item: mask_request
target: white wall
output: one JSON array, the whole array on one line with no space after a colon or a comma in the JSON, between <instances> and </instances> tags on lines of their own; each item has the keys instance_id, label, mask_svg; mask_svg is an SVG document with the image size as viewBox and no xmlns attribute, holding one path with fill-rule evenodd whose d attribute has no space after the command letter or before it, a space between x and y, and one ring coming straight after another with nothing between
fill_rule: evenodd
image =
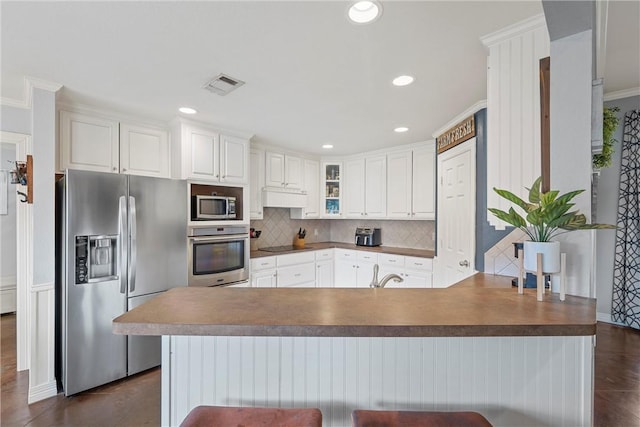
<instances>
[{"instance_id":1,"label":"white wall","mask_svg":"<svg viewBox=\"0 0 640 427\"><path fill-rule=\"evenodd\" d=\"M612 159L612 166L602 169L597 184L597 222L601 223L616 224L617 219L621 157L621 147L625 113L631 110L640 109L640 96L605 102L605 106L610 107L616 106L620 107L620 111L616 114L620 119L619 125L613 137L619 142L615 145L615 149ZM601 230L597 232L596 249L596 285L597 311L599 319L610 321L612 300L613 271L615 248L615 231L609 230Z\"/></svg>"},{"instance_id":2,"label":"white wall","mask_svg":"<svg viewBox=\"0 0 640 427\"><path fill-rule=\"evenodd\" d=\"M15 285L16 278L16 262L17 264L16 251L16 189L15 185L9 184L7 195L7 215L0 215L0 283L4 283L12 279ZM13 169L12 165L7 161L15 161L16 157L16 150L14 144L2 143L0 151L0 170L8 170ZM10 180L9 175L6 179Z\"/></svg>"},{"instance_id":3,"label":"white wall","mask_svg":"<svg viewBox=\"0 0 640 427\"><path fill-rule=\"evenodd\" d=\"M31 113L30 109L24 108L19 108L11 106L1 105L0 108L0 130L10 132L25 134L31 134Z\"/></svg>"},{"instance_id":4,"label":"white wall","mask_svg":"<svg viewBox=\"0 0 640 427\"><path fill-rule=\"evenodd\" d=\"M585 214L589 221L591 214L591 128L592 64L593 60L592 31L588 30L574 35L551 41L550 103L551 117L551 188L556 189L563 193L579 189L587 190L575 199L575 208ZM591 276L593 249L592 231L576 231L559 236L562 251L567 253L567 293L580 296L594 296L595 291L592 287Z\"/></svg>"}]
</instances>

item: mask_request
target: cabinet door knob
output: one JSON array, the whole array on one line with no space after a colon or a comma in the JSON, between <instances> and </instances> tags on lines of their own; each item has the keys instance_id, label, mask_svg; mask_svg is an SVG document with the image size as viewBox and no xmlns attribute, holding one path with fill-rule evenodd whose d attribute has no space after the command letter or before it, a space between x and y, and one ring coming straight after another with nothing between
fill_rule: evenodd
<instances>
[{"instance_id":1,"label":"cabinet door knob","mask_svg":"<svg viewBox=\"0 0 640 427\"><path fill-rule=\"evenodd\" d=\"M113 167L113 171L117 171L117 168L115 167Z\"/></svg>"},{"instance_id":2,"label":"cabinet door knob","mask_svg":"<svg viewBox=\"0 0 640 427\"><path fill-rule=\"evenodd\" d=\"M125 172L128 170L125 168L123 168L122 171Z\"/></svg>"},{"instance_id":3,"label":"cabinet door knob","mask_svg":"<svg viewBox=\"0 0 640 427\"><path fill-rule=\"evenodd\" d=\"M223 175L222 178L224 179L228 176L225 175Z\"/></svg>"},{"instance_id":4,"label":"cabinet door knob","mask_svg":"<svg viewBox=\"0 0 640 427\"><path fill-rule=\"evenodd\" d=\"M407 216L411 216L411 212L410 214L408 211Z\"/></svg>"}]
</instances>

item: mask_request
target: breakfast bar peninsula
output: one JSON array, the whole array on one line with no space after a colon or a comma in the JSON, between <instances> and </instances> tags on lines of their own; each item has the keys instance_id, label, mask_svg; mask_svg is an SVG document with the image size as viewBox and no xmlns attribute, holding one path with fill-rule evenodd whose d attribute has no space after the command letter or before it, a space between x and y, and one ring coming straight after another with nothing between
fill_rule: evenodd
<instances>
[{"instance_id":1,"label":"breakfast bar peninsula","mask_svg":"<svg viewBox=\"0 0 640 427\"><path fill-rule=\"evenodd\" d=\"M535 290L519 295L506 278L479 273L447 289L247 288L175 288L113 320L113 331L118 334L163 335L162 376L162 425L178 425L193 407L203 404L237 406L320 407L325 426L349 426L352 409L465 410L481 412L494 426L588 426L592 424L594 338L596 329L595 300L569 296L561 302L556 294L546 294L543 302L536 301Z\"/></svg>"}]
</instances>

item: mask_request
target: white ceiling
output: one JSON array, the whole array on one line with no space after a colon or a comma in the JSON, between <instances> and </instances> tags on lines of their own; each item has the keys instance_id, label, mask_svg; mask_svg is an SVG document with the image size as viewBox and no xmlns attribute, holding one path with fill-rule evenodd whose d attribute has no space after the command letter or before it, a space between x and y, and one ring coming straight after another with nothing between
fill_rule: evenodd
<instances>
[{"instance_id":1,"label":"white ceiling","mask_svg":"<svg viewBox=\"0 0 640 427\"><path fill-rule=\"evenodd\" d=\"M383 17L370 25L353 25L346 19L347 1L182 2L1 2L1 96L19 100L23 95L23 76L27 75L63 84L62 100L100 106L168 122L177 115L177 107L187 105L200 110L195 119L255 135L254 140L309 153L322 153L321 144L334 143L332 154L347 154L431 139L432 133L479 100L486 99L486 55L480 37L543 11L540 2L383 1ZM202 89L202 84L221 72L245 81L245 85L223 98ZM606 68L616 80L612 90L633 87L633 76ZM391 86L391 79L403 73L417 77L413 85L401 88ZM404 135L392 132L397 125L411 128ZM630 19L624 11L618 19ZM638 39L636 20L633 36Z\"/></svg>"}]
</instances>

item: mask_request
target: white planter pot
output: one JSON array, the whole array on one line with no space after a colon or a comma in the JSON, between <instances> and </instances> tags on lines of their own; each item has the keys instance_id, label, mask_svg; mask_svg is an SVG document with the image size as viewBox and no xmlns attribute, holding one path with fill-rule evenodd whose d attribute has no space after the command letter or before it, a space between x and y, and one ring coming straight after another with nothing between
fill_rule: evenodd
<instances>
[{"instance_id":1,"label":"white planter pot","mask_svg":"<svg viewBox=\"0 0 640 427\"><path fill-rule=\"evenodd\" d=\"M537 272L537 253L542 253L543 273L556 273L560 271L560 242L555 241L551 242L541 242L525 241L523 249L524 253L524 267L526 271Z\"/></svg>"}]
</instances>

